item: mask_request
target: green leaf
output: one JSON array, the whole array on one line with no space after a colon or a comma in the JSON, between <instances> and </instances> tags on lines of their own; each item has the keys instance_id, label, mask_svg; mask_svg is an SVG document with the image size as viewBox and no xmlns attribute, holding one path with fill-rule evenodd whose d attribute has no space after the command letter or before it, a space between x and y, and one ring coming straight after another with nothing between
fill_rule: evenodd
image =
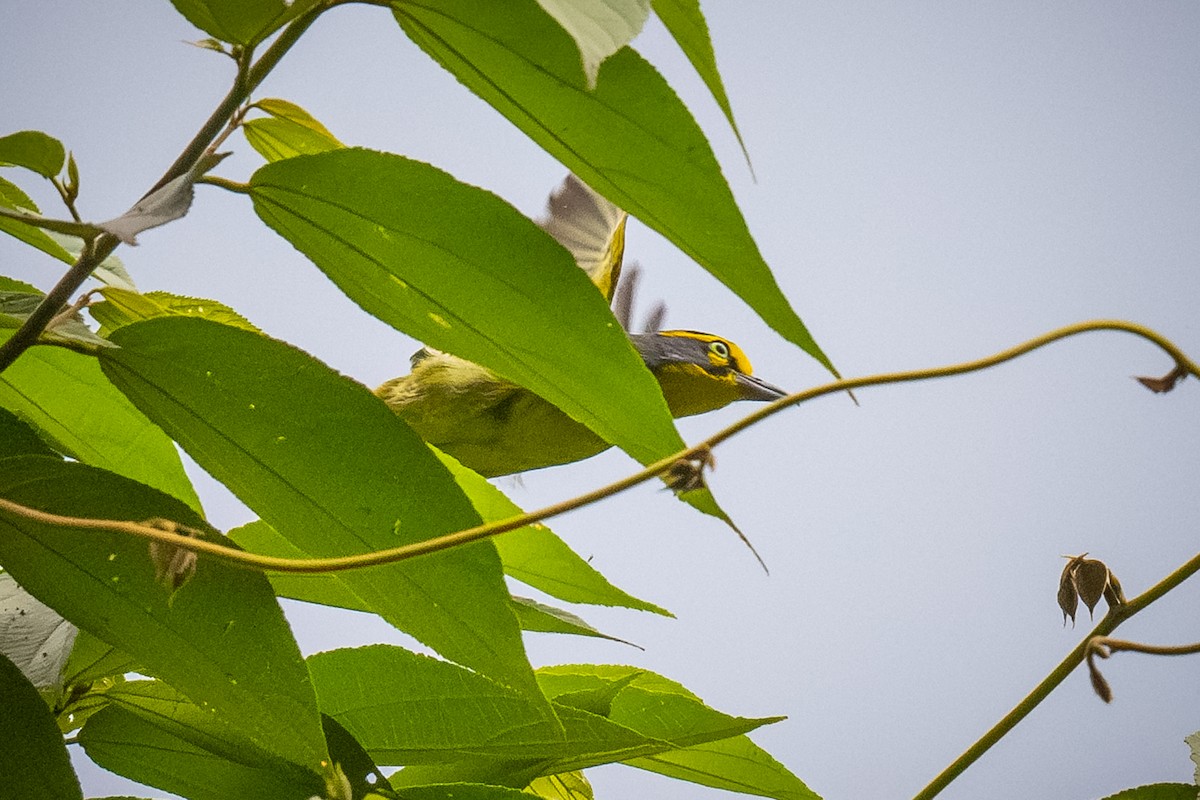
<instances>
[{"instance_id":1,"label":"green leaf","mask_svg":"<svg viewBox=\"0 0 1200 800\"><path fill-rule=\"evenodd\" d=\"M40 210L34 201L18 186L4 178L0 177L0 207L36 213L40 213Z\"/></svg>"},{"instance_id":2,"label":"green leaf","mask_svg":"<svg viewBox=\"0 0 1200 800\"><path fill-rule=\"evenodd\" d=\"M134 659L106 642L85 631L80 631L76 638L75 643L64 670L64 682L66 686L82 685L94 682L104 678L136 671L137 665Z\"/></svg>"},{"instance_id":3,"label":"green leaf","mask_svg":"<svg viewBox=\"0 0 1200 800\"><path fill-rule=\"evenodd\" d=\"M267 164L251 178L251 192L259 217L296 246L369 313L436 348L480 364L533 391L644 463L683 448L658 386L613 317L604 299L563 248L531 221L491 193L459 183L437 168L398 156L358 149L344 149Z\"/></svg>"},{"instance_id":4,"label":"green leaf","mask_svg":"<svg viewBox=\"0 0 1200 800\"><path fill-rule=\"evenodd\" d=\"M200 465L222 482L299 550L310 556L346 556L414 543L478 524L479 518L451 478L415 435L368 390L293 347L261 335L196 318L171 317L130 324L112 334L120 349L107 351L101 363L106 374L142 410L171 434ZM368 608L445 656L540 698L525 653L495 550L489 542L480 542L405 562L342 574L342 580Z\"/></svg>"},{"instance_id":5,"label":"green leaf","mask_svg":"<svg viewBox=\"0 0 1200 800\"><path fill-rule=\"evenodd\" d=\"M617 684L621 689L612 699L607 718L647 737L667 741L678 747L686 747L705 742L736 736L763 725L779 721L784 717L754 718L733 717L708 707L682 686L659 675L633 667L598 665L563 665L538 669L538 680L544 691L553 699L582 692L593 692Z\"/></svg>"},{"instance_id":6,"label":"green leaf","mask_svg":"<svg viewBox=\"0 0 1200 800\"><path fill-rule=\"evenodd\" d=\"M123 534L66 528L35 522L8 512L0 512L0 561L24 588L71 621L136 658L142 671L166 680L187 696L213 710L260 748L309 767L327 757L311 684L294 640L264 576L205 559L190 582L173 594L156 582L145 542ZM179 501L122 477L77 463L30 456L0 460L0 496L27 506L67 516L122 520L164 518L204 530L204 522Z\"/></svg>"},{"instance_id":7,"label":"green leaf","mask_svg":"<svg viewBox=\"0 0 1200 800\"><path fill-rule=\"evenodd\" d=\"M72 313L64 317L53 321L39 336L39 342L46 344L58 344L81 352L90 353L106 347L112 347L111 343L101 338L88 328L79 313ZM0 327L18 329L33 313L40 305L45 296L39 294L0 291Z\"/></svg>"},{"instance_id":8,"label":"green leaf","mask_svg":"<svg viewBox=\"0 0 1200 800\"><path fill-rule=\"evenodd\" d=\"M775 720L732 717L707 707L675 682L631 668L581 665L539 671L539 680L561 700L554 705L566 735L562 738L547 737L548 729L531 717L532 707L514 693L452 665L389 646L378 645L310 656L309 665L323 710L338 719L380 763L409 765L392 780L397 787L465 781L522 786L539 775L555 774L611 762L646 757L733 736Z\"/></svg>"},{"instance_id":9,"label":"green leaf","mask_svg":"<svg viewBox=\"0 0 1200 800\"><path fill-rule=\"evenodd\" d=\"M93 271L91 277L108 287L116 287L136 292L136 286L120 258L110 253ZM81 257L84 247L84 240L77 236L62 234L53 231L48 234L65 252L68 256L68 262L72 263Z\"/></svg>"},{"instance_id":10,"label":"green leaf","mask_svg":"<svg viewBox=\"0 0 1200 800\"><path fill-rule=\"evenodd\" d=\"M23 281L0 275L0 290L5 291L30 294L42 296L42 293L34 286Z\"/></svg>"},{"instance_id":11,"label":"green leaf","mask_svg":"<svg viewBox=\"0 0 1200 800\"><path fill-rule=\"evenodd\" d=\"M1172 783L1158 783L1127 789L1106 797L1102 800L1196 800L1198 787L1194 784Z\"/></svg>"},{"instance_id":12,"label":"green leaf","mask_svg":"<svg viewBox=\"0 0 1200 800\"><path fill-rule=\"evenodd\" d=\"M296 600L368 613L375 613L337 573L268 573L276 595ZM525 598L513 597L510 602L521 630L581 635L608 639L628 644L622 640L600 632L575 615ZM250 552L279 557L303 558L305 554L285 539L265 522L259 520L239 527L229 532L229 538Z\"/></svg>"},{"instance_id":13,"label":"green leaf","mask_svg":"<svg viewBox=\"0 0 1200 800\"><path fill-rule=\"evenodd\" d=\"M545 704L531 702L526 696L460 667L393 646L375 645L330 651L309 656L308 664L322 710L343 725L380 764L437 763L473 755L504 756L533 756L562 749L563 732Z\"/></svg>"},{"instance_id":14,"label":"green leaf","mask_svg":"<svg viewBox=\"0 0 1200 800\"><path fill-rule=\"evenodd\" d=\"M301 155L316 154L341 147L340 142L332 141L288 120L270 118L249 120L240 126L248 142L268 163Z\"/></svg>"},{"instance_id":15,"label":"green leaf","mask_svg":"<svg viewBox=\"0 0 1200 800\"><path fill-rule=\"evenodd\" d=\"M547 800L594 800L594 792L589 782L580 770L552 775L542 776L536 779L527 787L527 791Z\"/></svg>"},{"instance_id":16,"label":"green leaf","mask_svg":"<svg viewBox=\"0 0 1200 800\"><path fill-rule=\"evenodd\" d=\"M492 540L500 556L506 574L553 597L569 602L632 608L672 617L665 609L637 598L614 586L552 531L540 522L495 536ZM473 471L464 467L451 457L435 450L435 454L449 470L485 523L500 521L522 514L522 510L494 485Z\"/></svg>"},{"instance_id":17,"label":"green leaf","mask_svg":"<svg viewBox=\"0 0 1200 800\"><path fill-rule=\"evenodd\" d=\"M84 630L79 630L63 673L63 683L68 701L57 707L59 727L64 734L82 727L91 716L108 705L107 692L125 682L125 673L137 671L138 666L133 658Z\"/></svg>"},{"instance_id":18,"label":"green leaf","mask_svg":"<svg viewBox=\"0 0 1200 800\"><path fill-rule=\"evenodd\" d=\"M0 748L0 773L3 777L3 792L7 796L24 800L82 800L82 791L71 765L64 742L52 715L36 689L10 660L0 654L0 729L7 732L4 747Z\"/></svg>"},{"instance_id":19,"label":"green leaf","mask_svg":"<svg viewBox=\"0 0 1200 800\"><path fill-rule=\"evenodd\" d=\"M545 744L529 743L523 748L512 748L518 755L511 757L502 757L489 739L459 753L459 760L443 763L418 763L407 767L392 778L392 784L397 787L436 783L473 782L521 787L541 775L560 773L608 763L618 762L671 749L671 743L648 738L624 726L616 724L603 717L574 707L555 704L555 710L565 730L565 742L553 748Z\"/></svg>"},{"instance_id":20,"label":"green leaf","mask_svg":"<svg viewBox=\"0 0 1200 800\"><path fill-rule=\"evenodd\" d=\"M655 741L597 715L567 706L555 707L565 732L558 730L538 708L514 692L456 666L383 644L316 654L308 662L323 710L343 724L379 763L409 765L393 783L406 786L467 781L522 786L537 775L553 773L670 750L672 744Z\"/></svg>"},{"instance_id":21,"label":"green leaf","mask_svg":"<svg viewBox=\"0 0 1200 800\"><path fill-rule=\"evenodd\" d=\"M344 147L342 143L322 124L302 108L285 100L264 98L251 106L272 115L267 119L254 119L243 123L242 130L249 144L268 161L275 161L300 155L313 154Z\"/></svg>"},{"instance_id":22,"label":"green leaf","mask_svg":"<svg viewBox=\"0 0 1200 800\"><path fill-rule=\"evenodd\" d=\"M707 25L699 5L699 0L651 0L655 12L678 44L711 93L727 120L748 160L748 154L735 120L717 65Z\"/></svg>"},{"instance_id":23,"label":"green leaf","mask_svg":"<svg viewBox=\"0 0 1200 800\"><path fill-rule=\"evenodd\" d=\"M819 796L810 789L797 777L764 750L744 735L701 744L626 761L628 765L677 779L725 790L785 800L819 800Z\"/></svg>"},{"instance_id":24,"label":"green leaf","mask_svg":"<svg viewBox=\"0 0 1200 800\"><path fill-rule=\"evenodd\" d=\"M578 635L605 639L626 644L632 643L601 632L579 617L569 612L527 598L513 597L513 607L522 630L530 631Z\"/></svg>"},{"instance_id":25,"label":"green leaf","mask_svg":"<svg viewBox=\"0 0 1200 800\"><path fill-rule=\"evenodd\" d=\"M282 0L171 0L177 11L198 28L222 41L242 45L254 44L271 33L288 16L288 4Z\"/></svg>"},{"instance_id":26,"label":"green leaf","mask_svg":"<svg viewBox=\"0 0 1200 800\"><path fill-rule=\"evenodd\" d=\"M649 0L538 0L539 5L558 22L571 35L579 49L588 87L594 90L599 67L603 61L633 40L642 29L649 14Z\"/></svg>"},{"instance_id":27,"label":"green leaf","mask_svg":"<svg viewBox=\"0 0 1200 800\"><path fill-rule=\"evenodd\" d=\"M40 455L57 457L56 453L48 447L32 428L7 409L0 408L0 458L24 455Z\"/></svg>"},{"instance_id":28,"label":"green leaf","mask_svg":"<svg viewBox=\"0 0 1200 800\"><path fill-rule=\"evenodd\" d=\"M387 780L373 760L356 739L339 723L329 715L322 713L322 721L332 761L339 768L350 784L353 798L357 800L370 796L368 800L379 800L378 794L373 794L374 788L387 785Z\"/></svg>"},{"instance_id":29,"label":"green leaf","mask_svg":"<svg viewBox=\"0 0 1200 800\"><path fill-rule=\"evenodd\" d=\"M668 238L743 299L776 331L834 370L780 290L750 234L702 131L662 77L634 51L625 47L603 63L595 90L589 91L573 40L532 0L499 4L482 0L395 3L392 11L409 37L428 54L597 191Z\"/></svg>"},{"instance_id":30,"label":"green leaf","mask_svg":"<svg viewBox=\"0 0 1200 800\"><path fill-rule=\"evenodd\" d=\"M530 795L514 788L474 783L448 783L404 788L398 791L399 800L529 800Z\"/></svg>"},{"instance_id":31,"label":"green leaf","mask_svg":"<svg viewBox=\"0 0 1200 800\"><path fill-rule=\"evenodd\" d=\"M172 495L200 511L200 502L184 470L177 450L169 438L130 403L104 376L94 358L55 347L36 346L26 351L15 363L0 375L0 406L9 410L41 433L48 443L71 457L128 477ZM0 330L0 341L7 339L11 332Z\"/></svg>"},{"instance_id":32,"label":"green leaf","mask_svg":"<svg viewBox=\"0 0 1200 800\"><path fill-rule=\"evenodd\" d=\"M343 580L345 572L327 573L267 573L273 588L278 596L296 600L368 613L372 613L371 605L356 593L353 583ZM307 554L262 520L256 520L229 531L229 538L247 551L276 557L295 558L304 558Z\"/></svg>"},{"instance_id":33,"label":"green leaf","mask_svg":"<svg viewBox=\"0 0 1200 800\"><path fill-rule=\"evenodd\" d=\"M0 217L0 230L69 265L74 260L69 253L54 240L47 232L21 221ZM0 207L39 213L36 205L18 186L0 177Z\"/></svg>"},{"instance_id":34,"label":"green leaf","mask_svg":"<svg viewBox=\"0 0 1200 800\"><path fill-rule=\"evenodd\" d=\"M60 141L40 131L20 131L0 138L0 165L9 165L23 167L39 174L48 179L53 178L62 170L66 157L65 149Z\"/></svg>"},{"instance_id":35,"label":"green leaf","mask_svg":"<svg viewBox=\"0 0 1200 800\"><path fill-rule=\"evenodd\" d=\"M101 334L107 336L117 329L134 322L161 317L174 316L202 317L228 326L259 332L258 328L230 307L220 302L207 299L182 296L160 291L152 291L144 294L115 287L109 287L99 291L106 300L89 306L88 311L101 325Z\"/></svg>"},{"instance_id":36,"label":"green leaf","mask_svg":"<svg viewBox=\"0 0 1200 800\"><path fill-rule=\"evenodd\" d=\"M323 792L323 782L319 775L260 750L204 710L186 700L163 683L147 681L129 682L107 693L109 704L89 718L78 737L89 757L99 765L135 781L196 800L224 800L235 797L268 797L283 800L306 800Z\"/></svg>"},{"instance_id":37,"label":"green leaf","mask_svg":"<svg viewBox=\"0 0 1200 800\"><path fill-rule=\"evenodd\" d=\"M343 146L325 126L302 107L290 101L278 98L264 98L254 102L250 107L260 110L274 118L290 121L313 132L335 143L338 147Z\"/></svg>"}]
</instances>

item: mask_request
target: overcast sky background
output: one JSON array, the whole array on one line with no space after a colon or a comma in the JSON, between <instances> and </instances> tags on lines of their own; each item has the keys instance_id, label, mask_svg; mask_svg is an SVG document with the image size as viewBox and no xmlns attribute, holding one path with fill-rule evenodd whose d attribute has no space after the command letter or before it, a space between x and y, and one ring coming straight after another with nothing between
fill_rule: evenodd
<instances>
[{"instance_id":1,"label":"overcast sky background","mask_svg":"<svg viewBox=\"0 0 1200 800\"><path fill-rule=\"evenodd\" d=\"M1169 359L1132 337L1108 332L1073 339L982 375L860 391L861 408L836 395L779 415L719 449L712 488L772 568L769 578L730 532L650 486L551 522L552 527L619 586L671 609L679 618L579 608L592 624L647 648L532 634L528 644L535 663L634 663L680 681L721 711L790 717L752 736L826 799L910 797L1021 698L1077 643L1089 624L1064 629L1054 597L1063 555L1087 551L1109 564L1132 597L1196 553L1200 386L1189 381L1167 396L1150 395L1129 376L1168 372ZM754 235L783 290L844 375L930 366L981 356L1060 325L1094 317L1121 317L1151 325L1200 358L1200 5L1193 3L758 3L705 3L719 64L758 179L753 181L727 124L662 27L653 22L634 45L666 74L707 132ZM202 37L166 3L5 2L0 27L0 132L34 128L61 138L79 161L85 218L116 217L155 181L228 89L228 60L181 43ZM496 192L534 217L565 170L423 55L380 8L343 7L325 16L259 90L303 105L345 142L405 154ZM1093 798L1146 782L1192 779L1186 736L1200 728L1200 659L1121 654L1103 665L1117 699L1105 707L1080 671L943 795L947 798ZM415 343L362 313L301 256L257 221L247 198L200 186L192 214L119 252L140 287L213 297L370 387L404 372ZM660 236L633 224L627 254L645 266L643 308L660 296L669 302L668 326L719 332L741 344L761 377L792 390L825 381L823 372ZM632 460L612 452L587 462L500 482L514 500L531 509L631 472ZM1119 636L1161 644L1200 640L1198 579L1120 628ZM305 652L401 637L380 623L293 604L288 609ZM714 798L731 796L619 766L588 771L599 797ZM49 288L62 266L9 240L0 241L0 272ZM212 522L226 529L250 517L209 481L197 478ZM736 407L679 424L692 442L751 409ZM137 792L98 769L81 766L88 795ZM241 180L260 162L242 139L218 173ZM50 214L59 213L48 186L19 175Z\"/></svg>"}]
</instances>

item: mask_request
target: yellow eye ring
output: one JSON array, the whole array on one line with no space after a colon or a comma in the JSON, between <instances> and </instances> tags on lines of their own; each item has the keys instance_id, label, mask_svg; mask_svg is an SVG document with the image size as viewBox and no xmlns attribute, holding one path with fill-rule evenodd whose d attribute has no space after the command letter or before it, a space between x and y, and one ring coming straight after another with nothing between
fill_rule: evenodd
<instances>
[{"instance_id":1,"label":"yellow eye ring","mask_svg":"<svg viewBox=\"0 0 1200 800\"><path fill-rule=\"evenodd\" d=\"M721 341L714 341L709 344L709 352L720 359L728 359L730 355L730 351L728 345Z\"/></svg>"}]
</instances>

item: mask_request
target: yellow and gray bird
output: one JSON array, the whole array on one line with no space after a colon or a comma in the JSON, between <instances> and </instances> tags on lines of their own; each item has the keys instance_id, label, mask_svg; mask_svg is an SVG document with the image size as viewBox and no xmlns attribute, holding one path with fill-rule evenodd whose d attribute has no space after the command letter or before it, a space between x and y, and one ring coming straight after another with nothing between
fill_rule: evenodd
<instances>
[{"instance_id":1,"label":"yellow and gray bird","mask_svg":"<svg viewBox=\"0 0 1200 800\"><path fill-rule=\"evenodd\" d=\"M610 444L537 394L500 377L483 367L444 352L423 348L412 357L412 373L383 383L375 392L424 440L486 477L505 475L586 459L608 448ZM630 340L659 383L672 416L683 417L718 409L738 400L772 401L787 393L753 376L749 361L737 345L719 336L688 330L651 331L629 334ZM570 175L551 196L542 227L563 245L611 303L618 294L627 214ZM628 329L631 281L618 302L620 322Z\"/></svg>"}]
</instances>

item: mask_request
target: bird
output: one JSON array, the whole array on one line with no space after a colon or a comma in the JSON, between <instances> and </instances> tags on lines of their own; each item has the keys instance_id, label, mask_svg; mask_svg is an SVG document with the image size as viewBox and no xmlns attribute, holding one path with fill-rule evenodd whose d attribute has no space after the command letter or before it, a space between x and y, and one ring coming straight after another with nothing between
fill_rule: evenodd
<instances>
[{"instance_id":1,"label":"bird","mask_svg":"<svg viewBox=\"0 0 1200 800\"><path fill-rule=\"evenodd\" d=\"M496 477L579 461L600 453L612 445L537 394L501 377L486 368L452 354L426 347L411 356L411 373L382 383L374 392L425 441L485 477ZM638 276L632 268L621 282L626 213L570 174L550 196L546 218L538 223L570 252L608 301L617 305L617 314L632 344L658 382L672 415L677 418L713 411L740 400L774 401L787 393L753 375L750 361L740 347L722 336L691 330L649 330L629 333L632 292ZM661 321L662 308L652 314Z\"/></svg>"}]
</instances>

